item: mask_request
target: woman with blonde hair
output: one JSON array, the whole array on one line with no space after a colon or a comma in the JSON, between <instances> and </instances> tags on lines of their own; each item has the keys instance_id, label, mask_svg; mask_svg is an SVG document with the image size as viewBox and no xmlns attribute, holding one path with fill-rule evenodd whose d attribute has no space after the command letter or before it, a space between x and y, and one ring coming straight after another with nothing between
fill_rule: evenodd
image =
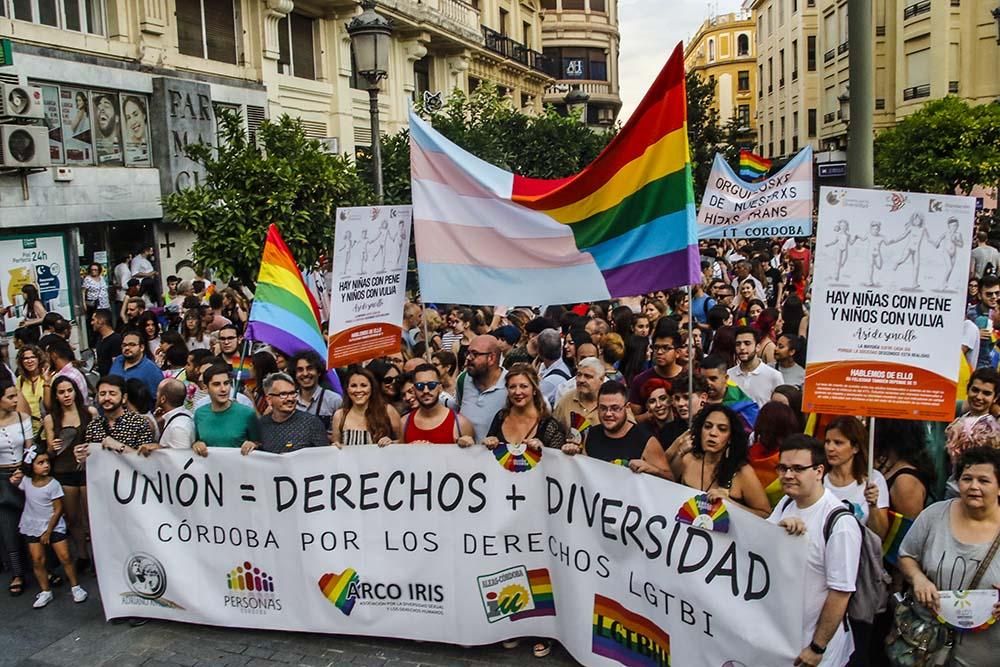
<instances>
[{"instance_id":1,"label":"woman with blonde hair","mask_svg":"<svg viewBox=\"0 0 1000 667\"><path fill-rule=\"evenodd\" d=\"M625 351L625 346L622 337L617 333L612 332L605 335L600 352L600 358L605 368L605 381L624 381L623 374L619 371L618 366L624 357Z\"/></svg>"}]
</instances>

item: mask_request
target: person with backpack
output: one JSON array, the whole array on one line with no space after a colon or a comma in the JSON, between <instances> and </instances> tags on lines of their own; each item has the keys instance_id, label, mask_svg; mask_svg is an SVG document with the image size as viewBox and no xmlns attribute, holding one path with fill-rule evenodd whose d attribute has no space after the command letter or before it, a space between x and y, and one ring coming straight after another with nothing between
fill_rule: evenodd
<instances>
[{"instance_id":1,"label":"person with backpack","mask_svg":"<svg viewBox=\"0 0 1000 667\"><path fill-rule=\"evenodd\" d=\"M850 599L856 588L862 545L862 534L857 521L831 520L834 516L849 513L836 496L823 485L827 467L823 443L809 436L795 434L786 438L780 445L779 463L776 467L785 496L767 520L782 527L791 535L803 536L809 541L807 567L803 589L804 608L801 643L803 647L794 665L805 667L843 667L848 664L854 649L854 637L846 620Z\"/></svg>"}]
</instances>

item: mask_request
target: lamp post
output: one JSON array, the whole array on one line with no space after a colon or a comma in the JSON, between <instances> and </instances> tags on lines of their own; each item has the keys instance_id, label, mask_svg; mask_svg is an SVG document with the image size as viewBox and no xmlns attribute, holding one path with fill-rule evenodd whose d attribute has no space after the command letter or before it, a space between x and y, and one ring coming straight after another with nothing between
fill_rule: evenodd
<instances>
[{"instance_id":1,"label":"lamp post","mask_svg":"<svg viewBox=\"0 0 1000 667\"><path fill-rule=\"evenodd\" d=\"M384 199L380 144L378 97L380 80L388 76L388 56L390 45L391 25L388 19L375 12L376 0L361 0L362 13L354 18L347 24L346 29L350 37L352 53L357 74L367 82L369 96L372 139L372 154L375 189L378 203L382 204Z\"/></svg>"},{"instance_id":2,"label":"lamp post","mask_svg":"<svg viewBox=\"0 0 1000 667\"><path fill-rule=\"evenodd\" d=\"M850 83L849 130L847 155L848 169L848 186L858 188L872 188L874 184L873 151L874 125L874 46L871 3L867 0L848 0L848 31L850 47L849 76Z\"/></svg>"},{"instance_id":3,"label":"lamp post","mask_svg":"<svg viewBox=\"0 0 1000 667\"><path fill-rule=\"evenodd\" d=\"M579 112L584 125L587 125L587 105L590 98L589 94L582 90L578 85L574 85L565 98L565 103L569 113L574 115Z\"/></svg>"},{"instance_id":4,"label":"lamp post","mask_svg":"<svg viewBox=\"0 0 1000 667\"><path fill-rule=\"evenodd\" d=\"M991 14L997 24L998 35L997 36L997 43L1000 44L1000 7L992 9Z\"/></svg>"}]
</instances>

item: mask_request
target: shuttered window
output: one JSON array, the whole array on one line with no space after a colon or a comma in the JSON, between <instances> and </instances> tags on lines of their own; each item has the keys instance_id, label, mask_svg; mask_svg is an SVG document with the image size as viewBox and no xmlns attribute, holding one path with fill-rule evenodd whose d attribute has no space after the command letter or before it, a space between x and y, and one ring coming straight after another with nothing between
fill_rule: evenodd
<instances>
[{"instance_id":1,"label":"shuttered window","mask_svg":"<svg viewBox=\"0 0 1000 667\"><path fill-rule=\"evenodd\" d=\"M237 65L236 13L233 0L176 0L176 11L179 51L183 54Z\"/></svg>"}]
</instances>

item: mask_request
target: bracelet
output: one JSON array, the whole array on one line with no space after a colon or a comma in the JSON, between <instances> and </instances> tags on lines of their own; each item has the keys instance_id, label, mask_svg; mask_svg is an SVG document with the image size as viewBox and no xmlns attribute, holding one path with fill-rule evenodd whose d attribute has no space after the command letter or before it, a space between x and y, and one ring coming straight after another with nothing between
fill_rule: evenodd
<instances>
[{"instance_id":1,"label":"bracelet","mask_svg":"<svg viewBox=\"0 0 1000 667\"><path fill-rule=\"evenodd\" d=\"M821 647L814 642L816 641L811 641L809 647L810 650L814 653L820 655L824 654L826 650L826 647Z\"/></svg>"}]
</instances>

